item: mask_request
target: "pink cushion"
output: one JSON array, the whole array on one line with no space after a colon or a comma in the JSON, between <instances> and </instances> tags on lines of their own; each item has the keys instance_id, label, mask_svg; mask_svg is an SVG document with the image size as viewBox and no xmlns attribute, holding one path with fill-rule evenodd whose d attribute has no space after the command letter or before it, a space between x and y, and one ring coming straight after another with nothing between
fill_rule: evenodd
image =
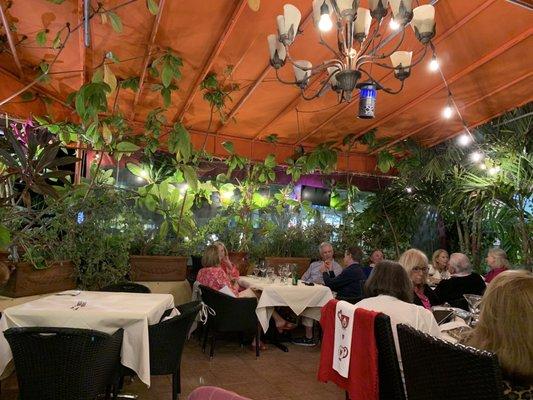
<instances>
[{"instance_id":1,"label":"pink cushion","mask_svg":"<svg viewBox=\"0 0 533 400\"><path fill-rule=\"evenodd\" d=\"M197 388L190 393L188 400L251 400L251 399L241 396L235 393L218 387L208 386L204 386Z\"/></svg>"}]
</instances>

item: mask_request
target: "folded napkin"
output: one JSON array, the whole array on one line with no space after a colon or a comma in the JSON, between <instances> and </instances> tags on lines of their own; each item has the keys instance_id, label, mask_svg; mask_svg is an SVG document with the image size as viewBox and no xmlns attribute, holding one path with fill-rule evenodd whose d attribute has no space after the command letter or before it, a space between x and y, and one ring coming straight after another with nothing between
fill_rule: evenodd
<instances>
[{"instance_id":1,"label":"folded napkin","mask_svg":"<svg viewBox=\"0 0 533 400\"><path fill-rule=\"evenodd\" d=\"M333 369L338 372L342 376L347 378L349 372L351 353L352 338L354 318L355 306L345 301L338 301L336 305L336 310L334 343L333 364Z\"/></svg>"},{"instance_id":2,"label":"folded napkin","mask_svg":"<svg viewBox=\"0 0 533 400\"><path fill-rule=\"evenodd\" d=\"M359 308L355 310L351 346L352 352L349 358L349 366L348 377L341 376L333 367L332 362L334 354L335 330L337 306L338 300L329 301L322 309L320 322L322 327L323 333L320 362L317 379L323 382L331 381L347 391L351 400L379 400L378 358L374 330L374 320L378 313Z\"/></svg>"}]
</instances>

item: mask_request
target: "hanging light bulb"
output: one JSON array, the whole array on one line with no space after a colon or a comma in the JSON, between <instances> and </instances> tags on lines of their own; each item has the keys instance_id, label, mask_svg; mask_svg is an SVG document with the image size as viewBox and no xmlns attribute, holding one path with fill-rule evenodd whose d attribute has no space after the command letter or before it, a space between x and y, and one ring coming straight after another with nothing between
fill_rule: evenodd
<instances>
[{"instance_id":1,"label":"hanging light bulb","mask_svg":"<svg viewBox=\"0 0 533 400\"><path fill-rule=\"evenodd\" d=\"M333 24L329 14L329 8L325 1L324 1L320 8L320 18L318 24L319 29L324 32L331 30Z\"/></svg>"},{"instance_id":2,"label":"hanging light bulb","mask_svg":"<svg viewBox=\"0 0 533 400\"><path fill-rule=\"evenodd\" d=\"M465 133L461 135L460 135L458 139L458 141L459 145L463 146L467 146L471 141L471 137L467 134Z\"/></svg>"},{"instance_id":3,"label":"hanging light bulb","mask_svg":"<svg viewBox=\"0 0 533 400\"><path fill-rule=\"evenodd\" d=\"M414 190L410 187L407 187L406 190L407 193L412 193L413 191Z\"/></svg>"},{"instance_id":4,"label":"hanging light bulb","mask_svg":"<svg viewBox=\"0 0 533 400\"><path fill-rule=\"evenodd\" d=\"M439 62L436 57L437 56L433 55L431 60L429 64L429 69L432 71L437 71L439 68Z\"/></svg>"},{"instance_id":5,"label":"hanging light bulb","mask_svg":"<svg viewBox=\"0 0 533 400\"><path fill-rule=\"evenodd\" d=\"M393 19L392 18L389 24L389 27L393 30L398 30L400 28L400 24L396 21Z\"/></svg>"},{"instance_id":6,"label":"hanging light bulb","mask_svg":"<svg viewBox=\"0 0 533 400\"><path fill-rule=\"evenodd\" d=\"M482 160L483 156L484 155L480 152L476 151L470 154L470 159L474 162L478 162Z\"/></svg>"}]
</instances>

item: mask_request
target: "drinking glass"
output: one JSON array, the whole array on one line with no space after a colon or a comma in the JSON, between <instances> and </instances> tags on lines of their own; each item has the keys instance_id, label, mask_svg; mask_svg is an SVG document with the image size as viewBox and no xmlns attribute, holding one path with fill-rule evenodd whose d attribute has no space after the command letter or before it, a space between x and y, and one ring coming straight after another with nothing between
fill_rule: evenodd
<instances>
[{"instance_id":1,"label":"drinking glass","mask_svg":"<svg viewBox=\"0 0 533 400\"><path fill-rule=\"evenodd\" d=\"M275 282L276 276L274 267L271 266L266 269L266 274L268 278L268 282L270 283L274 283Z\"/></svg>"},{"instance_id":2,"label":"drinking glass","mask_svg":"<svg viewBox=\"0 0 533 400\"><path fill-rule=\"evenodd\" d=\"M469 308L470 311L472 315L472 319L471 324L474 325L476 324L479 316L480 309L480 305L482 300L482 296L477 295L473 294L464 294L463 296L466 300L468 304Z\"/></svg>"},{"instance_id":3,"label":"drinking glass","mask_svg":"<svg viewBox=\"0 0 533 400\"><path fill-rule=\"evenodd\" d=\"M260 272L260 277L266 277L267 266L264 260L259 262L258 268Z\"/></svg>"}]
</instances>

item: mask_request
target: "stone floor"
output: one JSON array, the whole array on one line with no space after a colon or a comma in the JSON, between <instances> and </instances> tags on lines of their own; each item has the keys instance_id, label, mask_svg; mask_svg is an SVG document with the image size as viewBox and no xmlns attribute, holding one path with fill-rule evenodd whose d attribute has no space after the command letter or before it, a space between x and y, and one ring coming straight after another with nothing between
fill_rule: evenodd
<instances>
[{"instance_id":1,"label":"stone floor","mask_svg":"<svg viewBox=\"0 0 533 400\"><path fill-rule=\"evenodd\" d=\"M243 349L233 341L221 341L217 343L214 359L210 361L208 355L202 352L197 339L190 339L184 350L181 375L182 388L181 399L185 399L194 388L204 385L212 385L231 390L255 400L344 400L344 392L331 383L323 384L316 380L320 351L319 347L301 347L288 344L289 352L285 353L270 345L267 351L262 352L259 359L255 359L255 353L247 348ZM139 400L171 400L171 376L152 376L152 384L149 389L137 379L132 383L126 385L123 392L137 394ZM18 395L16 380L13 375L2 383L1 400L16 400Z\"/></svg>"}]
</instances>

